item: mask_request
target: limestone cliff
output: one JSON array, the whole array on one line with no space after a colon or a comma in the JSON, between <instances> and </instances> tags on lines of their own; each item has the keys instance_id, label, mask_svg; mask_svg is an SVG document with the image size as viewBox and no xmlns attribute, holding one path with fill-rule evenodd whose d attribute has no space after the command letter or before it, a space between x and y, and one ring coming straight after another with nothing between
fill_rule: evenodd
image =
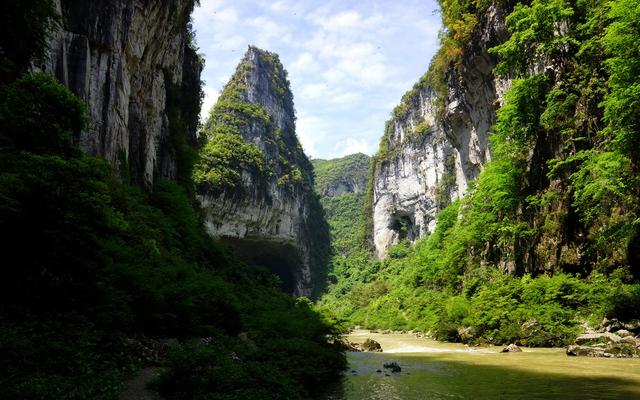
<instances>
[{"instance_id":1,"label":"limestone cliff","mask_svg":"<svg viewBox=\"0 0 640 400\"><path fill-rule=\"evenodd\" d=\"M378 154L374 158L370 208L371 218L369 229L373 245L378 256L383 257L390 246L404 239L412 242L435 229L437 212L466 192L469 181L474 180L490 157L488 145L488 132L495 119L495 112L509 81L494 78L492 72L497 60L487 52L505 33L503 11L491 6L484 14L472 39L464 50L460 63L449 63L444 72L444 77L434 77L433 66L410 91L403 96L401 103L394 111L391 119L387 123ZM443 92L434 89L433 79L443 79L447 89Z\"/></svg>"},{"instance_id":2,"label":"limestone cliff","mask_svg":"<svg viewBox=\"0 0 640 400\"><path fill-rule=\"evenodd\" d=\"M86 102L90 120L88 129L80 134L77 140L81 149L87 153L102 156L123 173L128 174L135 183L145 186L151 185L155 177L174 179L178 176L180 143L194 144L200 104L200 75L202 63L190 44L191 34L188 28L189 17L194 4L193 0L55 0L56 6L62 18L61 27L50 38L50 55L46 64L38 67L53 74Z\"/></svg>"},{"instance_id":3,"label":"limestone cliff","mask_svg":"<svg viewBox=\"0 0 640 400\"><path fill-rule=\"evenodd\" d=\"M247 262L266 267L279 276L285 289L298 295L313 295L324 281L323 268L323 257L328 256L328 229L313 189L313 169L296 136L293 99L286 73L276 54L250 46L231 79L224 88L205 125L204 132L208 140L195 171L196 182L200 184L199 199L204 210L206 226L210 234L234 245Z\"/></svg>"}]
</instances>

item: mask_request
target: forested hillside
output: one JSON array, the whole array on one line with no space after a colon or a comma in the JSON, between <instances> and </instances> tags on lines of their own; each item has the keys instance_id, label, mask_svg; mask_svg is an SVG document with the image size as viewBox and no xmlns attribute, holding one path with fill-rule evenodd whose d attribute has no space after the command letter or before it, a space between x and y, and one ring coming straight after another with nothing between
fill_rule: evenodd
<instances>
[{"instance_id":1,"label":"forested hillside","mask_svg":"<svg viewBox=\"0 0 640 400\"><path fill-rule=\"evenodd\" d=\"M403 241L391 248L383 260L351 259L322 303L350 322L376 328L415 329L431 332L436 338L468 342L519 343L536 346L565 345L583 329L582 324L599 325L604 317L628 320L640 318L640 294L638 254L638 215L640 182L638 178L640 51L636 46L639 35L640 6L633 1L589 1L535 0L531 2L474 2L463 0L441 2L446 32L428 73L418 85L429 85L436 94L441 113L450 102L446 88L474 51L478 38L490 16L505 14L506 36L488 51L498 62L492 74L509 82L505 95L497 100L496 120L489 132L491 157L465 195L439 212L435 230L413 244ZM413 88L393 114L406 113L418 89ZM374 164L388 157L388 136L384 137ZM367 215L371 215L373 198L369 199ZM414 135L429 134L429 130L416 130Z\"/></svg>"},{"instance_id":2,"label":"forested hillside","mask_svg":"<svg viewBox=\"0 0 640 400\"><path fill-rule=\"evenodd\" d=\"M364 226L362 222L362 214L370 167L370 157L362 153L358 153L340 158L328 160L318 159L312 160L315 174L315 191L319 194L321 203L325 211L326 217L331 229L331 243L336 256L343 257L362 248L364 236Z\"/></svg>"}]
</instances>

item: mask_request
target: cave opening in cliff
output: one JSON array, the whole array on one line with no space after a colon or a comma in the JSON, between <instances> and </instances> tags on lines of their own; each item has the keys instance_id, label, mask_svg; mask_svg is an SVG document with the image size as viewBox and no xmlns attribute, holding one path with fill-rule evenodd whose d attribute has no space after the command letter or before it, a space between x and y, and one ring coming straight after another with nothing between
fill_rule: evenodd
<instances>
[{"instance_id":1,"label":"cave opening in cliff","mask_svg":"<svg viewBox=\"0 0 640 400\"><path fill-rule=\"evenodd\" d=\"M296 280L292 270L292 266L290 264L290 260L288 260L284 257L272 254L263 254L253 260L254 265L266 268L280 280L282 290L288 293L294 293L296 288Z\"/></svg>"},{"instance_id":2,"label":"cave opening in cliff","mask_svg":"<svg viewBox=\"0 0 640 400\"><path fill-rule=\"evenodd\" d=\"M417 228L413 219L411 215L397 215L393 221L390 228L398 234L398 240L407 240L412 241L418 238L417 232Z\"/></svg>"},{"instance_id":3,"label":"cave opening in cliff","mask_svg":"<svg viewBox=\"0 0 640 400\"><path fill-rule=\"evenodd\" d=\"M281 283L281 289L287 293L295 294L299 277L299 273L302 269L302 260L297 249L293 245L286 243L281 243L258 238L246 239L236 239L226 238L221 241L225 243L235 250L236 255L243 261L249 265L266 269L278 278Z\"/></svg>"}]
</instances>

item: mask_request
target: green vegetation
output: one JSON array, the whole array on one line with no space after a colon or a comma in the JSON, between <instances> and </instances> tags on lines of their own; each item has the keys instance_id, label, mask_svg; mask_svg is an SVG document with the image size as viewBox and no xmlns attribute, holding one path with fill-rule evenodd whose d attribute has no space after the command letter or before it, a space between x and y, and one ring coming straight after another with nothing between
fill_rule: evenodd
<instances>
[{"instance_id":1,"label":"green vegetation","mask_svg":"<svg viewBox=\"0 0 640 400\"><path fill-rule=\"evenodd\" d=\"M312 160L315 174L315 184L316 192L325 196L331 188L335 187L341 182L356 182L358 183L367 182L370 157L362 153L358 153L331 160L316 159Z\"/></svg>"},{"instance_id":2,"label":"green vegetation","mask_svg":"<svg viewBox=\"0 0 640 400\"><path fill-rule=\"evenodd\" d=\"M337 254L343 256L351 252L360 246L363 234L364 227L361 222L361 218L364 196L362 192L358 193L343 193L342 195L334 197L321 197L321 202L331 229L332 240L332 244Z\"/></svg>"},{"instance_id":3,"label":"green vegetation","mask_svg":"<svg viewBox=\"0 0 640 400\"><path fill-rule=\"evenodd\" d=\"M320 194L320 200L331 230L331 242L337 260L342 258L362 247L362 242L364 235L364 226L362 222L362 212L367 184L370 158L366 154L359 153L332 160L317 159L312 161L315 174L315 191ZM348 186L358 192L351 192L335 193L339 189L345 190ZM335 280L335 276L330 276L330 280Z\"/></svg>"},{"instance_id":4,"label":"green vegetation","mask_svg":"<svg viewBox=\"0 0 640 400\"><path fill-rule=\"evenodd\" d=\"M586 321L596 325L604 317L637 318L640 301L640 284L627 284L629 278L621 271L608 276L595 272L584 279L564 272L550 276L520 276L507 275L490 265L472 267L466 272L450 267L464 259L465 248L456 243L456 236L467 232L465 227L457 223L459 203L455 203L439 214L439 223L435 233L412 246L402 243L391 249L387 260L371 261L364 255L346 260L333 272L341 276L320 303L350 323L372 328L415 330L426 332L441 340L504 344L515 342L531 346L560 346L571 342L579 331L579 322Z\"/></svg>"},{"instance_id":5,"label":"green vegetation","mask_svg":"<svg viewBox=\"0 0 640 400\"><path fill-rule=\"evenodd\" d=\"M277 282L268 272L247 267L214 243L205 233L197 210L186 190L177 184L159 180L149 194L119 181L104 160L83 155L72 146L72 134L84 124L83 104L65 88L46 75L29 75L3 88L0 109L2 155L0 169L0 239L7 246L1 288L3 309L0 315L0 352L3 357L1 398L47 399L61 398L116 398L126 375L144 363L142 351L133 346L130 338L177 338L186 342L173 350L165 365L169 368L159 388L182 399L225 392L228 398L244 399L246 391L230 396L226 386L216 386L217 379L227 379L230 386L240 385L236 374L271 370L272 381L253 382L251 388L264 396L255 398L306 398L345 365L341 353L326 342L326 336L338 333L303 300L295 301L277 290ZM191 373L182 375L185 359L191 368L200 363L213 375L199 374L197 386ZM190 345L190 338L214 337L207 345ZM235 337L244 331L254 344L250 345ZM313 360L314 375L310 374L308 360ZM232 361L232 351L237 351L238 360ZM271 393L285 393L279 397L270 397Z\"/></svg>"},{"instance_id":6,"label":"green vegetation","mask_svg":"<svg viewBox=\"0 0 640 400\"><path fill-rule=\"evenodd\" d=\"M257 181L275 180L278 185L290 191L295 191L302 187L313 187L310 162L306 157L295 135L294 127L285 127L286 131L281 131L263 107L247 100L248 83L252 74L266 74L271 85L269 89L276 97L281 106L290 115L294 116L293 97L290 91L286 72L276 54L252 47L238 66L234 74L221 93L202 129L204 145L200 152L200 160L195 166L193 176L195 183L201 187L214 192L233 189L242 190L241 171L246 170L256 177ZM259 132L265 143L262 149L253 141L255 132ZM256 52L258 60L251 60L250 52Z\"/></svg>"},{"instance_id":7,"label":"green vegetation","mask_svg":"<svg viewBox=\"0 0 640 400\"><path fill-rule=\"evenodd\" d=\"M140 367L158 363L166 369L156 386L164 394L173 398L278 399L306 399L322 391L326 382L337 378L346 364L341 350L326 341L338 332L329 319L317 313L308 299L294 299L278 290L278 282L268 271L243 264L206 234L193 197L192 167L196 159L195 143L187 136L197 123L201 95L199 78L195 77L181 87L167 86L167 105L172 143L178 162L178 182L157 180L148 192L130 184L126 167L119 176L103 159L82 154L73 143L87 122L84 103L48 74L22 74L27 65L45 54L47 33L56 17L50 1L43 1L7 6L21 17L11 21L15 13L4 14L11 24L2 24L3 31L13 29L37 5L44 14L30 14L29 23L4 38L22 38L15 50L2 41L2 81L0 85L0 237L4 250L0 286L0 353L3 361L0 371L0 399L117 399L125 383ZM194 51L190 68L200 68L200 61ZM260 117L260 110L248 110L252 117ZM226 161L224 152L215 155Z\"/></svg>"},{"instance_id":8,"label":"green vegetation","mask_svg":"<svg viewBox=\"0 0 640 400\"><path fill-rule=\"evenodd\" d=\"M495 73L513 76L512 84L498 113L491 137L492 161L487 164L465 198L448 206L439 215L436 232L412 245L402 243L391 249L386 260L370 260L364 255L346 260L333 271L338 277L320 303L348 322L374 328L415 329L431 332L438 339L501 343L515 342L535 346L562 345L570 342L584 321L597 325L604 316L626 319L637 318L640 305L639 220L640 181L638 177L640 54L637 45L639 8L631 2L538 0L515 6L506 21L511 36L492 50L500 59ZM457 53L452 48L460 49L462 55L468 39L487 4L461 1L441 3L447 31L441 52ZM540 60L547 67L534 70L531 60ZM442 60L436 55L430 71L441 67ZM388 154L384 137L379 154ZM459 46L452 46L447 40L458 41Z\"/></svg>"},{"instance_id":9,"label":"green vegetation","mask_svg":"<svg viewBox=\"0 0 640 400\"><path fill-rule=\"evenodd\" d=\"M435 189L435 198L437 206L441 209L449 205L450 204L451 194L452 190L456 187L455 164L456 159L454 154L447 156L444 165L444 171Z\"/></svg>"},{"instance_id":10,"label":"green vegetation","mask_svg":"<svg viewBox=\"0 0 640 400\"><path fill-rule=\"evenodd\" d=\"M221 190L239 187L241 182L241 172L243 168L247 169L262 176L265 169L264 155L256 144L244 140L241 134L253 124L270 125L271 121L265 110L259 105L246 102L242 96L246 81L250 72L250 65L247 60L243 60L236 72L221 94L211 111L202 134L204 145L200 151L200 158L194 169L193 178L196 185L206 185L214 190Z\"/></svg>"}]
</instances>

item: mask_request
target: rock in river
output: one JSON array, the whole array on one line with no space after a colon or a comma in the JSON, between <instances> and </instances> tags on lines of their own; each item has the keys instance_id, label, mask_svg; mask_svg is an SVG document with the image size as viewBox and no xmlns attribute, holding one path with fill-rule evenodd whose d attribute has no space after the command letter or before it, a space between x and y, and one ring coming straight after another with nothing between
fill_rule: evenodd
<instances>
[{"instance_id":1,"label":"rock in river","mask_svg":"<svg viewBox=\"0 0 640 400\"><path fill-rule=\"evenodd\" d=\"M513 352L522 352L522 351L518 346L514 344L511 344L509 345L501 351L502 353Z\"/></svg>"},{"instance_id":2,"label":"rock in river","mask_svg":"<svg viewBox=\"0 0 640 400\"><path fill-rule=\"evenodd\" d=\"M376 341L372 339L368 338L361 346L361 347L364 351L371 352L381 352L383 351L381 345Z\"/></svg>"}]
</instances>

